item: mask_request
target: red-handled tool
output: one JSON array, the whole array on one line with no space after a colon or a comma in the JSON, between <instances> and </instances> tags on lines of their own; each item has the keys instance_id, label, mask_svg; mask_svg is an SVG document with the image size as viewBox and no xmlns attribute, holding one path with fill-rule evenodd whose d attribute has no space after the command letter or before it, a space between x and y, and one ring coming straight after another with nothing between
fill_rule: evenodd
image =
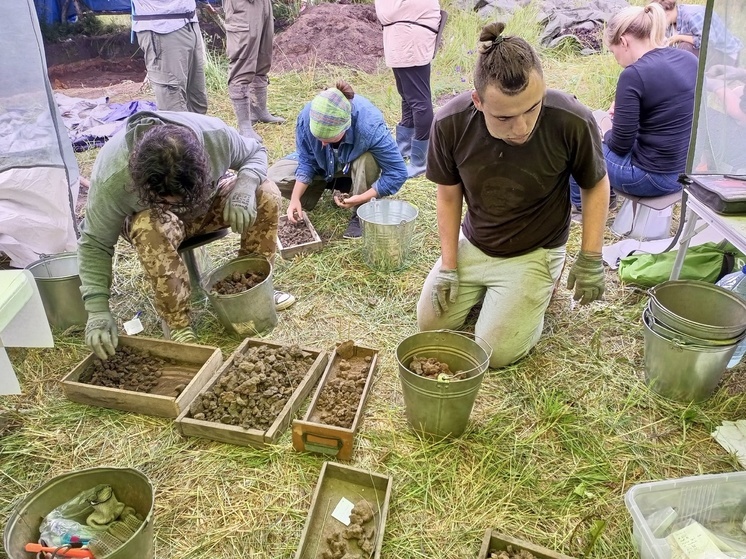
<instances>
[{"instance_id":1,"label":"red-handled tool","mask_svg":"<svg viewBox=\"0 0 746 559\"><path fill-rule=\"evenodd\" d=\"M49 547L43 546L37 543L28 543L25 547L25 551L35 553L41 552L56 553L56 556L63 557L69 557L94 559L94 557L90 550L79 548L72 548L67 546L53 547Z\"/></svg>"}]
</instances>

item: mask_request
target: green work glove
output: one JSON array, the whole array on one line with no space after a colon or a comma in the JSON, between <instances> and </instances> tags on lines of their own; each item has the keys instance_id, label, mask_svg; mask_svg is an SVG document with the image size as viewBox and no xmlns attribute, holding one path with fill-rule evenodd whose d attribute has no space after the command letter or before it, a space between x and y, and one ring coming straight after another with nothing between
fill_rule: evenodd
<instances>
[{"instance_id":1,"label":"green work glove","mask_svg":"<svg viewBox=\"0 0 746 559\"><path fill-rule=\"evenodd\" d=\"M586 304L598 299L604 294L604 273L603 262L601 253L581 251L568 273L567 289L574 289L573 299L580 302L580 304Z\"/></svg>"},{"instance_id":2,"label":"green work glove","mask_svg":"<svg viewBox=\"0 0 746 559\"><path fill-rule=\"evenodd\" d=\"M457 297L459 285L458 271L441 268L434 282L431 294L431 302L437 316L440 316L448 309L449 303L454 303Z\"/></svg>"},{"instance_id":3,"label":"green work glove","mask_svg":"<svg viewBox=\"0 0 746 559\"><path fill-rule=\"evenodd\" d=\"M118 343L118 337L117 324L110 311L103 311L89 312L85 333L85 340L86 344L100 359L105 360L110 356L113 356Z\"/></svg>"},{"instance_id":4,"label":"green work glove","mask_svg":"<svg viewBox=\"0 0 746 559\"><path fill-rule=\"evenodd\" d=\"M231 228L235 233L242 234L253 225L256 219L257 213L256 191L258 184L253 178L243 176L238 179L225 204L223 212L223 217L224 221L230 224Z\"/></svg>"}]
</instances>

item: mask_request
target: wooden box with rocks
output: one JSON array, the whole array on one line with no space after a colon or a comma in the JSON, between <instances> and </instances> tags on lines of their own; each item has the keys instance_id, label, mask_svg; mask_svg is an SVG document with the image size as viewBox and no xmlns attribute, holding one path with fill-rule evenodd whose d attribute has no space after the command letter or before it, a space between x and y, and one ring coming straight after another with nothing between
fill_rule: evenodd
<instances>
[{"instance_id":1,"label":"wooden box with rocks","mask_svg":"<svg viewBox=\"0 0 746 559\"><path fill-rule=\"evenodd\" d=\"M222 353L217 347L178 343L165 340L140 337L120 336L116 353L104 362L92 353L80 362L62 381L62 388L68 399L79 403L168 418L176 418L207 383L222 364Z\"/></svg>"},{"instance_id":2,"label":"wooden box with rocks","mask_svg":"<svg viewBox=\"0 0 746 559\"><path fill-rule=\"evenodd\" d=\"M527 541L509 536L492 529L487 529L484 536L478 559L573 559L573 558Z\"/></svg>"},{"instance_id":3,"label":"wooden box with rocks","mask_svg":"<svg viewBox=\"0 0 746 559\"><path fill-rule=\"evenodd\" d=\"M309 513L302 533L299 547L294 559L330 559L365 558L380 559L382 546L392 487L392 479L387 476L337 463L324 462L312 498Z\"/></svg>"},{"instance_id":4,"label":"wooden box with rocks","mask_svg":"<svg viewBox=\"0 0 746 559\"><path fill-rule=\"evenodd\" d=\"M176 420L179 430L183 435L201 437L231 444L261 448L266 445L275 443L290 424L293 416L319 379L328 361L328 353L317 349L273 343L247 337Z\"/></svg>"},{"instance_id":5,"label":"wooden box with rocks","mask_svg":"<svg viewBox=\"0 0 746 559\"><path fill-rule=\"evenodd\" d=\"M378 366L379 350L355 345L351 340L338 345L332 354L308 410L302 420L294 420L292 430L293 447L298 451L308 451L333 456L341 460L350 460L353 454L354 440L362 419L367 398L371 389L374 374Z\"/></svg>"},{"instance_id":6,"label":"wooden box with rocks","mask_svg":"<svg viewBox=\"0 0 746 559\"><path fill-rule=\"evenodd\" d=\"M299 254L305 254L320 251L323 247L323 242L304 211L303 219L296 224L289 222L287 216L281 216L278 225L278 249L283 259L288 260Z\"/></svg>"}]
</instances>

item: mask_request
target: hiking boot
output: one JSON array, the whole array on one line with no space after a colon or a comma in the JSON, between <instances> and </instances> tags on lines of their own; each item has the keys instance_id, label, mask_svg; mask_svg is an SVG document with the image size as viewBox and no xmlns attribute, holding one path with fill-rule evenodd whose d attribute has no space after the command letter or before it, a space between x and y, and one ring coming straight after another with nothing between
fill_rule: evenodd
<instances>
[{"instance_id":1,"label":"hiking boot","mask_svg":"<svg viewBox=\"0 0 746 559\"><path fill-rule=\"evenodd\" d=\"M277 311L281 311L286 309L290 307L296 302L296 298L291 294L282 291L274 290L274 298L275 306Z\"/></svg>"},{"instance_id":2,"label":"hiking boot","mask_svg":"<svg viewBox=\"0 0 746 559\"><path fill-rule=\"evenodd\" d=\"M362 237L362 232L360 223L359 219L357 215L353 215L350 220L348 225L343 235L343 239L356 239Z\"/></svg>"}]
</instances>

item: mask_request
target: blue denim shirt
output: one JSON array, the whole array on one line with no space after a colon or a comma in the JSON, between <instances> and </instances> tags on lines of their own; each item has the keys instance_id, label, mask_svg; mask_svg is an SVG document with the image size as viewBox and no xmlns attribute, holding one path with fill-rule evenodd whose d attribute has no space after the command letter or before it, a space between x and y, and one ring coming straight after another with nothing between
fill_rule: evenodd
<instances>
[{"instance_id":1,"label":"blue denim shirt","mask_svg":"<svg viewBox=\"0 0 746 559\"><path fill-rule=\"evenodd\" d=\"M381 169L381 175L373 186L379 197L396 194L407 179L406 166L397 146L385 123L382 113L366 98L356 94L352 100L351 125L340 142L337 152L337 161L330 145L323 146L321 142L311 134L309 122L310 118L310 102L305 105L297 119L296 128L296 145L298 165L295 175L296 180L310 185L314 177L321 176L331 183L337 167L343 168L366 152L370 152Z\"/></svg>"}]
</instances>

